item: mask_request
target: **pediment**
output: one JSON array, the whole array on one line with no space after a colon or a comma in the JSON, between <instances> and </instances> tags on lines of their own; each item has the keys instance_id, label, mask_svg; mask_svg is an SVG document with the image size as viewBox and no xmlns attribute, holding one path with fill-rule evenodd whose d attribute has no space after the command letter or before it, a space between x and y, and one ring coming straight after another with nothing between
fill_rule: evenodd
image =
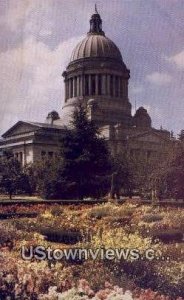
<instances>
[{"instance_id":1,"label":"pediment","mask_svg":"<svg viewBox=\"0 0 184 300\"><path fill-rule=\"evenodd\" d=\"M134 136L130 138L139 142L143 142L158 143L158 144L162 143L166 141L166 138L165 138L160 135L153 132L148 132L146 133L135 136Z\"/></svg>"},{"instance_id":2,"label":"pediment","mask_svg":"<svg viewBox=\"0 0 184 300\"><path fill-rule=\"evenodd\" d=\"M23 134L24 134L35 131L39 129L39 126L33 125L34 124L30 124L27 122L20 121L18 122L2 135L3 138L7 138L20 135Z\"/></svg>"}]
</instances>

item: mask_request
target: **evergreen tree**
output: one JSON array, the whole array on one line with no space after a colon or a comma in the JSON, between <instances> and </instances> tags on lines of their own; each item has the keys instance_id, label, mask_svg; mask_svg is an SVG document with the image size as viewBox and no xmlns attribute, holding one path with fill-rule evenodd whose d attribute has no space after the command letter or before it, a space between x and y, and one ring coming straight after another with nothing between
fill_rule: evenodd
<instances>
[{"instance_id":1,"label":"evergreen tree","mask_svg":"<svg viewBox=\"0 0 184 300\"><path fill-rule=\"evenodd\" d=\"M73 113L73 118L71 124L71 129L66 130L65 134L62 138L61 156L63 160L61 175L66 181L74 187L74 195L78 198L82 199L85 197L98 197L104 195L107 191L107 183L105 177L110 170L110 162L109 157L110 157L106 142L100 135L97 127L92 121L88 119L86 110L80 103Z\"/></svg>"}]
</instances>

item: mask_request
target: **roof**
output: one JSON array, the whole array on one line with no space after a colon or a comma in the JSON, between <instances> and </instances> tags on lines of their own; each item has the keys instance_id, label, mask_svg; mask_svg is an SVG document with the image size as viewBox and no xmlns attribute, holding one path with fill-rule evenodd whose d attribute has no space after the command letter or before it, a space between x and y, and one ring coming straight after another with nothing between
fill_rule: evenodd
<instances>
[{"instance_id":1,"label":"roof","mask_svg":"<svg viewBox=\"0 0 184 300\"><path fill-rule=\"evenodd\" d=\"M102 58L111 58L116 59L122 62L122 58L121 53L117 46L110 39L105 36L98 34L90 34L80 42L77 45L73 51L71 57L70 62L72 62L79 59L90 58L98 57Z\"/></svg>"},{"instance_id":2,"label":"roof","mask_svg":"<svg viewBox=\"0 0 184 300\"><path fill-rule=\"evenodd\" d=\"M77 45L73 51L70 61L71 62L75 61L76 60L87 58L112 58L122 62L122 58L121 53L117 46L107 37L106 37L104 32L102 29L102 20L97 10L96 5L95 7L95 13L91 16L90 23L90 29L86 37L80 42Z\"/></svg>"},{"instance_id":3,"label":"roof","mask_svg":"<svg viewBox=\"0 0 184 300\"><path fill-rule=\"evenodd\" d=\"M23 121L18 121L18 122L5 132L2 136L4 138L8 137L12 135L16 135L22 133L22 134L35 131L42 128L47 129L52 129L61 130L66 129L66 126L62 126L53 124L41 123L37 122ZM20 130L21 127L21 132Z\"/></svg>"},{"instance_id":4,"label":"roof","mask_svg":"<svg viewBox=\"0 0 184 300\"><path fill-rule=\"evenodd\" d=\"M33 125L37 126L41 128L44 128L53 129L51 128L56 129L66 129L66 126L62 126L53 124L42 123L36 122L25 121L27 122L23 122L31 125Z\"/></svg>"}]
</instances>

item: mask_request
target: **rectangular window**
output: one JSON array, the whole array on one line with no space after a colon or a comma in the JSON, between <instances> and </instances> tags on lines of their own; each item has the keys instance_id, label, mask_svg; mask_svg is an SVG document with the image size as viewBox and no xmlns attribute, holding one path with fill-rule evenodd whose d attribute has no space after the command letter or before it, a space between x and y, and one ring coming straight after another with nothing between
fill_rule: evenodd
<instances>
[{"instance_id":1,"label":"rectangular window","mask_svg":"<svg viewBox=\"0 0 184 300\"><path fill-rule=\"evenodd\" d=\"M54 154L51 150L50 152L48 152L49 159L50 158L52 158Z\"/></svg>"},{"instance_id":2,"label":"rectangular window","mask_svg":"<svg viewBox=\"0 0 184 300\"><path fill-rule=\"evenodd\" d=\"M41 151L41 156L43 159L46 155L46 152L45 151Z\"/></svg>"}]
</instances>

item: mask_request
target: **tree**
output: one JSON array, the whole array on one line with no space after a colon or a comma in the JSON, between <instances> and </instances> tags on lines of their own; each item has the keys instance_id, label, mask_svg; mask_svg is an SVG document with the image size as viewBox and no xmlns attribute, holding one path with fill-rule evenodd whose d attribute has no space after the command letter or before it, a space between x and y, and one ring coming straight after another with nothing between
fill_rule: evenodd
<instances>
[{"instance_id":1,"label":"tree","mask_svg":"<svg viewBox=\"0 0 184 300\"><path fill-rule=\"evenodd\" d=\"M107 186L104 178L110 171L111 166L110 161L110 156L106 142L100 135L97 127L92 121L88 119L86 109L80 103L74 111L71 123L71 128L67 130L61 141L62 143L61 153L62 161L62 166L61 177L64 178L67 183L73 186L73 190L74 194L77 198L82 199L85 197L98 197L107 193Z\"/></svg>"},{"instance_id":2,"label":"tree","mask_svg":"<svg viewBox=\"0 0 184 300\"><path fill-rule=\"evenodd\" d=\"M167 188L167 195L175 199L184 199L184 155L184 151L181 151L172 162L165 177L165 180Z\"/></svg>"},{"instance_id":3,"label":"tree","mask_svg":"<svg viewBox=\"0 0 184 300\"><path fill-rule=\"evenodd\" d=\"M110 195L112 199L116 196L117 199L119 199L121 193L124 192L124 194L129 195L131 198L133 191L134 185L133 172L132 163L130 159L126 153L120 153L120 155L113 158L113 173L111 177L111 190Z\"/></svg>"},{"instance_id":4,"label":"tree","mask_svg":"<svg viewBox=\"0 0 184 300\"><path fill-rule=\"evenodd\" d=\"M21 166L19 162L14 158L10 156L9 156L2 158L0 162L0 167L1 179L0 183L1 189L2 189L9 194L10 199L12 199L12 195L19 189L20 189L23 183L24 183L23 178L23 174Z\"/></svg>"}]
</instances>

